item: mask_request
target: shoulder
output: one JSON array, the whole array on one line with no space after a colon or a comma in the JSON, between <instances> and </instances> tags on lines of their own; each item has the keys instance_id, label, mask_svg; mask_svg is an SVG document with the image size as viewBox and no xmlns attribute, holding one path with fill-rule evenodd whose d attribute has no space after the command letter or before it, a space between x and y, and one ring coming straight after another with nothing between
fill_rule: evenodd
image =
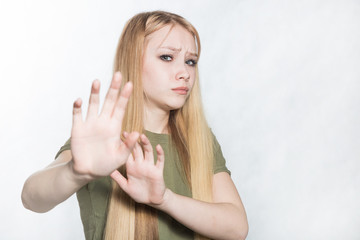
<instances>
[{"instance_id":1,"label":"shoulder","mask_svg":"<svg viewBox=\"0 0 360 240\"><path fill-rule=\"evenodd\" d=\"M226 165L226 161L224 157L222 152L221 147L214 133L210 130L212 135L213 145L214 163L214 174L215 174L222 172L226 172L229 176L231 173L229 169L228 169Z\"/></svg>"}]
</instances>

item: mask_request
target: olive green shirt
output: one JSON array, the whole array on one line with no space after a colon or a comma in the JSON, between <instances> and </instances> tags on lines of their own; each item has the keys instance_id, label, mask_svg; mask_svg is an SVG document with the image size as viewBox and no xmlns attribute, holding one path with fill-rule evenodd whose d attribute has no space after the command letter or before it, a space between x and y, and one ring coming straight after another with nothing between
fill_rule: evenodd
<instances>
[{"instance_id":1,"label":"olive green shirt","mask_svg":"<svg viewBox=\"0 0 360 240\"><path fill-rule=\"evenodd\" d=\"M111 178L107 176L95 180L82 187L77 193L77 198L79 203L81 218L83 224L85 236L87 240L99 240L103 238L103 234L107 217L107 209L110 193L111 195ZM167 188L176 193L184 196L191 197L191 192L189 187L185 180L183 171L179 164L180 162L178 154L174 147L171 147L170 135L164 134L160 134L144 131L150 141L153 148L158 144L162 146L165 155L164 176L164 180ZM158 211L159 240L177 240L194 239L194 232L179 223L170 216L163 212ZM225 164L225 160L222 154L221 149L215 137L214 138L214 152L215 156L214 167L214 174L220 172L226 172L230 173ZM63 151L70 150L70 138L61 148L57 154L56 157ZM157 154L154 150L154 159L157 159Z\"/></svg>"}]
</instances>

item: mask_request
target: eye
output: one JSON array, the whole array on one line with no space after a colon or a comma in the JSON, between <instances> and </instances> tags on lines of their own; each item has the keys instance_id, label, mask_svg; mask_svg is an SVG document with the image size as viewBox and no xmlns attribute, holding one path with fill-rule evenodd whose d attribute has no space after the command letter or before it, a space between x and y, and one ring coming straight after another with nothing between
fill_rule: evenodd
<instances>
[{"instance_id":1,"label":"eye","mask_svg":"<svg viewBox=\"0 0 360 240\"><path fill-rule=\"evenodd\" d=\"M172 56L168 55L161 55L160 58L161 59L165 61L170 61L174 58Z\"/></svg>"},{"instance_id":2,"label":"eye","mask_svg":"<svg viewBox=\"0 0 360 240\"><path fill-rule=\"evenodd\" d=\"M194 60L190 59L192 60L186 60L188 61L184 62L190 66L196 66L197 62L198 61Z\"/></svg>"}]
</instances>

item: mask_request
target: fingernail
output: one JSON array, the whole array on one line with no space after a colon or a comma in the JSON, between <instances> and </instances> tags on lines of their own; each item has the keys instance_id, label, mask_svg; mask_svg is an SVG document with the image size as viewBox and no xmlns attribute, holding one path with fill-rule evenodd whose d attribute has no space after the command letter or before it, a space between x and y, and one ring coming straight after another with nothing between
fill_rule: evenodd
<instances>
[{"instance_id":1,"label":"fingernail","mask_svg":"<svg viewBox=\"0 0 360 240\"><path fill-rule=\"evenodd\" d=\"M115 81L119 81L121 76L121 73L119 71L115 73Z\"/></svg>"}]
</instances>

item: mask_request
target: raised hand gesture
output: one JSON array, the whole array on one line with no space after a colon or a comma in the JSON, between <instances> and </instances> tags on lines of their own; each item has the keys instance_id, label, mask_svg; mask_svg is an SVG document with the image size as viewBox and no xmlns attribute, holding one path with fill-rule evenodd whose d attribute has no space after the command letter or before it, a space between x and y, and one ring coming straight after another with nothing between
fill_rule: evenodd
<instances>
[{"instance_id":1,"label":"raised hand gesture","mask_svg":"<svg viewBox=\"0 0 360 240\"><path fill-rule=\"evenodd\" d=\"M143 133L140 137L144 150L145 155L137 142L133 151L133 157L131 154L126 164L127 179L117 171L115 171L110 175L130 197L137 202L147 204L151 206L155 206L163 204L166 188L163 176L164 162L164 152L160 145L156 145L157 156L157 160L154 164L153 150L149 140ZM123 135L127 138L131 136L126 133Z\"/></svg>"},{"instance_id":2,"label":"raised hand gesture","mask_svg":"<svg viewBox=\"0 0 360 240\"><path fill-rule=\"evenodd\" d=\"M121 84L121 76L120 72L116 72L113 77L111 84L106 96L101 112L99 113L99 98L100 82L96 79L92 85L87 115L83 121L81 107L82 103L81 99L75 100L73 110L73 123L71 135L71 149L73 160L73 169L75 173L92 179L102 176L107 176L126 162L140 134L135 132L129 135L123 143L121 139L122 122L127 103L132 91L132 85L129 81L123 88L119 97L119 93Z\"/></svg>"}]
</instances>

